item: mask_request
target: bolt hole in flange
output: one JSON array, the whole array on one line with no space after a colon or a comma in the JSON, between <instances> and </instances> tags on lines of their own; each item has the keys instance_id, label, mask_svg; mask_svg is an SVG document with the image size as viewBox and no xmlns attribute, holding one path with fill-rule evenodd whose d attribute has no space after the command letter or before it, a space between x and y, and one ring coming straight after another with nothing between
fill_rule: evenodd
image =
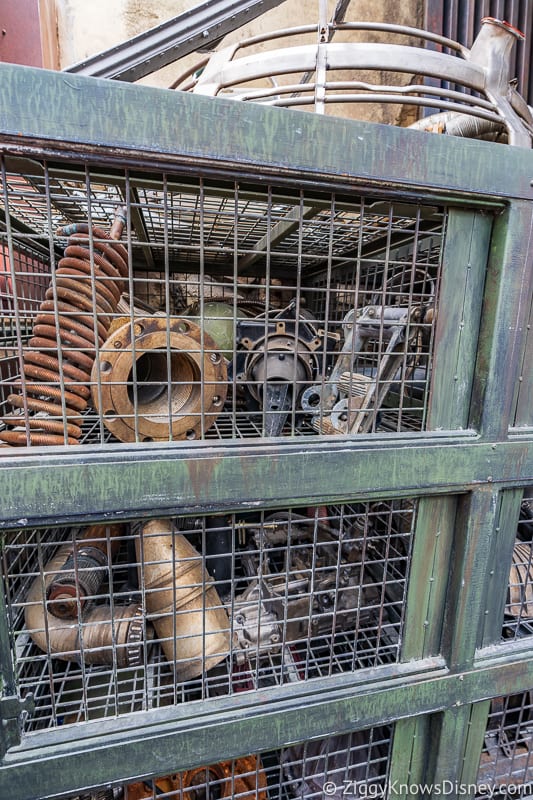
<instances>
[{"instance_id":1,"label":"bolt hole in flange","mask_svg":"<svg viewBox=\"0 0 533 800\"><path fill-rule=\"evenodd\" d=\"M212 339L194 323L180 319L171 321L158 317L147 317L134 321L135 340L132 344L130 322L116 329L102 346L92 374L93 402L97 411L104 407L103 422L120 441L163 441L171 439L195 439L201 437L213 423L223 407L227 391L227 372L226 363ZM116 342L120 342L122 347L116 348Z\"/></svg>"}]
</instances>

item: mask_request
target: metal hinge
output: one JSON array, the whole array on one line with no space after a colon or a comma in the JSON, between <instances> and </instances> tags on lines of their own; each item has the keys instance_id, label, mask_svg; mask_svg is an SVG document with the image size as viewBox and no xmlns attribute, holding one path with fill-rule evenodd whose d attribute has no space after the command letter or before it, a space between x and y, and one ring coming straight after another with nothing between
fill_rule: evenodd
<instances>
[{"instance_id":1,"label":"metal hinge","mask_svg":"<svg viewBox=\"0 0 533 800\"><path fill-rule=\"evenodd\" d=\"M33 695L29 694L22 699L16 695L6 696L0 699L0 758L3 758L6 752L12 747L20 743L22 727L25 716L33 713L35 707Z\"/></svg>"}]
</instances>

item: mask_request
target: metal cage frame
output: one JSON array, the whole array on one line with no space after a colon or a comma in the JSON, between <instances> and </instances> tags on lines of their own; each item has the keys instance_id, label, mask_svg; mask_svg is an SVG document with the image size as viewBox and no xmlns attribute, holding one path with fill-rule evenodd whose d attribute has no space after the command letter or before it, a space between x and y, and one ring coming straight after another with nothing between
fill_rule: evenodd
<instances>
[{"instance_id":1,"label":"metal cage frame","mask_svg":"<svg viewBox=\"0 0 533 800\"><path fill-rule=\"evenodd\" d=\"M180 442L0 450L0 526L7 533L10 529L234 510L255 506L269 508L390 498L419 498L400 662L229 697L223 697L20 736L20 724L30 705L18 696L12 660L9 623L0 593L1 744L0 794L15 800L63 795L98 786L164 774L309 739L395 722L388 781L436 784L443 780L475 783L491 698L529 690L533 685L533 639L501 640L501 621L523 488L533 483L533 419L529 402L533 391L531 317L533 281L533 155L530 150L258 106L3 64L0 68L0 150L11 157L65 158L80 164L89 156L111 171L115 165L194 172L213 179L238 178L253 185L271 178L289 187L318 187L447 204L450 210L443 255L443 269L428 432L296 440L265 439L248 442Z\"/></svg>"}]
</instances>

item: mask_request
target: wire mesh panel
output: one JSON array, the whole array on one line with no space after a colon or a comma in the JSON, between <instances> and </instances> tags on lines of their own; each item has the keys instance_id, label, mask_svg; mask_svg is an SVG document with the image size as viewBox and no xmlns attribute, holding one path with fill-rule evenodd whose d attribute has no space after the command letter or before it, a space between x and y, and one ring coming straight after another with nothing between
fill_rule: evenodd
<instances>
[{"instance_id":1,"label":"wire mesh panel","mask_svg":"<svg viewBox=\"0 0 533 800\"><path fill-rule=\"evenodd\" d=\"M488 722L478 775L478 783L493 787L493 791L505 796L527 796L531 793L533 778L532 738L533 734L533 699L530 691L517 694L495 698L491 703ZM492 796L481 792L478 797L482 798Z\"/></svg>"},{"instance_id":2,"label":"wire mesh panel","mask_svg":"<svg viewBox=\"0 0 533 800\"><path fill-rule=\"evenodd\" d=\"M2 560L18 684L22 696L34 694L36 711L24 720L27 732L218 696L263 689L395 662L399 659L416 508L413 501L386 501L373 503L320 506L294 510L154 520L130 525L95 525L79 529L23 529L6 537Z\"/></svg>"},{"instance_id":3,"label":"wire mesh panel","mask_svg":"<svg viewBox=\"0 0 533 800\"><path fill-rule=\"evenodd\" d=\"M383 796L389 765L392 731L391 727L381 727L302 742L285 749L247 756L152 779L143 780L72 797L68 800L153 800L163 798L186 800L237 798L244 800L307 800L313 798L372 797Z\"/></svg>"},{"instance_id":4,"label":"wire mesh panel","mask_svg":"<svg viewBox=\"0 0 533 800\"><path fill-rule=\"evenodd\" d=\"M80 172L66 165L7 158L2 165L0 244L2 248L0 374L0 442L7 446L309 435L422 430L426 428L445 216L443 208L352 195L286 190L178 177L116 171L111 176L96 167Z\"/></svg>"}]
</instances>

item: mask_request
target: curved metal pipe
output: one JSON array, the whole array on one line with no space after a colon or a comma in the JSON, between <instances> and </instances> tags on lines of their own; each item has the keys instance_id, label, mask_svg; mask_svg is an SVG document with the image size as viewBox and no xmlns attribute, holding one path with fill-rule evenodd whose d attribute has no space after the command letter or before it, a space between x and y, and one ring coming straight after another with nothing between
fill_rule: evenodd
<instances>
[{"instance_id":1,"label":"curved metal pipe","mask_svg":"<svg viewBox=\"0 0 533 800\"><path fill-rule=\"evenodd\" d=\"M119 548L117 537L123 533L123 525L94 525L86 529L73 545L69 556L60 570L52 579L47 589L47 608L54 616L62 618L77 618L90 598L96 594L103 580L109 565L108 554L111 558Z\"/></svg>"},{"instance_id":2,"label":"curved metal pipe","mask_svg":"<svg viewBox=\"0 0 533 800\"><path fill-rule=\"evenodd\" d=\"M166 658L176 665L176 676L179 681L186 681L201 675L224 659L229 653L229 618L209 575L203 564L203 558L182 533L174 533L171 520L151 520L143 526L142 535L137 542L137 555L140 573L140 584L144 586L146 607Z\"/></svg>"},{"instance_id":3,"label":"curved metal pipe","mask_svg":"<svg viewBox=\"0 0 533 800\"><path fill-rule=\"evenodd\" d=\"M142 610L139 604L94 606L75 620L64 620L50 613L47 607L47 594L48 588L74 551L70 543L61 546L32 583L26 598L25 621L27 630L32 640L40 650L60 660L90 664L111 664L116 663L118 667L137 666L142 663L144 628Z\"/></svg>"}]
</instances>

